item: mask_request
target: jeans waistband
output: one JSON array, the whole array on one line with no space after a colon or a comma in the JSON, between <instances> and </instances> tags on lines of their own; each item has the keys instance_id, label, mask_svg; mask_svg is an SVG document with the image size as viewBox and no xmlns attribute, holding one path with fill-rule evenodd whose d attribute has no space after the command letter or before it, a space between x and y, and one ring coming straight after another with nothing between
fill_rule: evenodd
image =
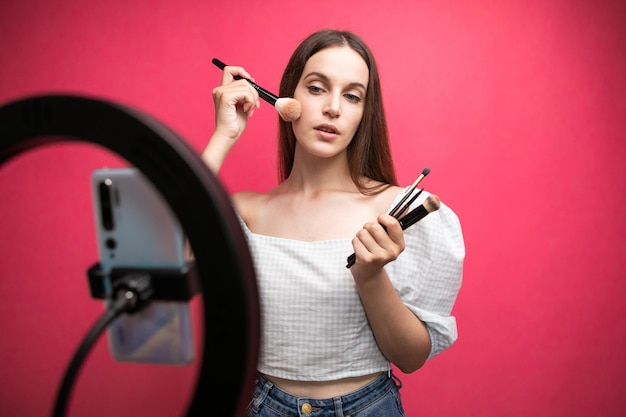
<instances>
[{"instance_id":1,"label":"jeans waistband","mask_svg":"<svg viewBox=\"0 0 626 417\"><path fill-rule=\"evenodd\" d=\"M303 415L319 415L324 410L328 411L323 415L343 415L353 414L361 409L365 408L385 395L392 389L399 389L401 385L400 381L390 372L385 372L371 382L355 391L342 396L324 399L319 399L294 396L282 390L261 375L259 375L255 391L255 397L251 404L252 408L257 408L264 402L270 402L272 408L287 415L291 415L296 410Z\"/></svg>"}]
</instances>

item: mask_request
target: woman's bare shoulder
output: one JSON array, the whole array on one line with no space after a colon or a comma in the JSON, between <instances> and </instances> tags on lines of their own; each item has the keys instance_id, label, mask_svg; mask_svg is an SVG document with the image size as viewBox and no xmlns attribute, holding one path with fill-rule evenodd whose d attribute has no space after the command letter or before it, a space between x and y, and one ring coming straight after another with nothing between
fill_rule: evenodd
<instances>
[{"instance_id":1,"label":"woman's bare shoulder","mask_svg":"<svg viewBox=\"0 0 626 417\"><path fill-rule=\"evenodd\" d=\"M238 213L245 219L255 207L257 207L261 204L267 199L267 195L264 193L249 191L243 191L232 194L231 197L232 201Z\"/></svg>"},{"instance_id":2,"label":"woman's bare shoulder","mask_svg":"<svg viewBox=\"0 0 626 417\"><path fill-rule=\"evenodd\" d=\"M384 184L373 181L371 181L368 185L374 189L379 189L380 191L374 194L371 198L376 201L377 205L384 207L392 203L399 193L403 191L403 188L399 186L388 184Z\"/></svg>"}]
</instances>

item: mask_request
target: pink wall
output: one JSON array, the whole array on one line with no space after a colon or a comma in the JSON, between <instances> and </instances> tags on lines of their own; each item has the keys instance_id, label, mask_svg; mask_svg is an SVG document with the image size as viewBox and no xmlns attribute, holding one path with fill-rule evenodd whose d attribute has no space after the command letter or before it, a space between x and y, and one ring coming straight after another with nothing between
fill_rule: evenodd
<instances>
[{"instance_id":1,"label":"pink wall","mask_svg":"<svg viewBox=\"0 0 626 417\"><path fill-rule=\"evenodd\" d=\"M310 31L328 26L355 30L369 42L379 61L400 182L408 185L425 165L433 170L424 185L456 210L464 227L467 255L464 285L455 309L461 334L457 344L413 375L402 376L408 416L495 416L572 417L621 416L626 409L625 388L626 309L625 222L622 207L626 181L626 53L626 3L620 0L472 1L370 1L263 2L169 1L120 1L21 0L0 2L0 104L37 93L70 92L110 99L142 109L174 128L200 152L213 126L211 91L221 77L210 61L213 56L246 67L261 85L276 92L280 73L295 45ZM89 298L84 270L97 260L87 179L92 168L121 163L101 148L76 143L36 149L0 167L0 415L24 417L50 415L58 383L75 347L102 310L101 303ZM70 410L73 416L181 416L193 387L197 366L182 368L115 363L110 358L103 338L89 357L78 380ZM228 160L221 176L228 190L264 190L275 184L274 145L276 114L265 102L253 117L247 135Z\"/></svg>"}]
</instances>

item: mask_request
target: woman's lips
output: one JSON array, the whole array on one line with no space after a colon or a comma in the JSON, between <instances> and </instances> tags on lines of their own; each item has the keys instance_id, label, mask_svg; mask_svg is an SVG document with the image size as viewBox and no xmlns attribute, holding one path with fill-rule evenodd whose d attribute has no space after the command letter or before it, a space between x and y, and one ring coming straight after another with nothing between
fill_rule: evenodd
<instances>
[{"instance_id":1,"label":"woman's lips","mask_svg":"<svg viewBox=\"0 0 626 417\"><path fill-rule=\"evenodd\" d=\"M320 136L325 139L332 139L337 136L339 132L335 126L328 124L323 124L316 127L315 126L315 130L317 130Z\"/></svg>"}]
</instances>

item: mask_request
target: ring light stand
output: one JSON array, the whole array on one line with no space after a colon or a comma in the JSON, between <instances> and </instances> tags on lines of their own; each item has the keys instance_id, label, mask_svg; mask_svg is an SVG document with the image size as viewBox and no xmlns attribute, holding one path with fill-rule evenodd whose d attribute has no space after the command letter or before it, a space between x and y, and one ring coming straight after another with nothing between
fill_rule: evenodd
<instances>
[{"instance_id":1,"label":"ring light stand","mask_svg":"<svg viewBox=\"0 0 626 417\"><path fill-rule=\"evenodd\" d=\"M0 108L0 166L12 157L36 147L69 139L97 144L114 152L138 168L158 189L178 219L186 234L194 254L203 299L204 323L204 348L196 389L187 411L187 416L238 416L244 414L256 373L259 337L259 310L254 269L248 247L240 225L229 198L221 184L193 149L177 135L158 121L139 111L122 105L96 99L66 95L45 95L27 98L9 103ZM230 387L226 393L213 390L211 378L219 374L222 386Z\"/></svg>"}]
</instances>

